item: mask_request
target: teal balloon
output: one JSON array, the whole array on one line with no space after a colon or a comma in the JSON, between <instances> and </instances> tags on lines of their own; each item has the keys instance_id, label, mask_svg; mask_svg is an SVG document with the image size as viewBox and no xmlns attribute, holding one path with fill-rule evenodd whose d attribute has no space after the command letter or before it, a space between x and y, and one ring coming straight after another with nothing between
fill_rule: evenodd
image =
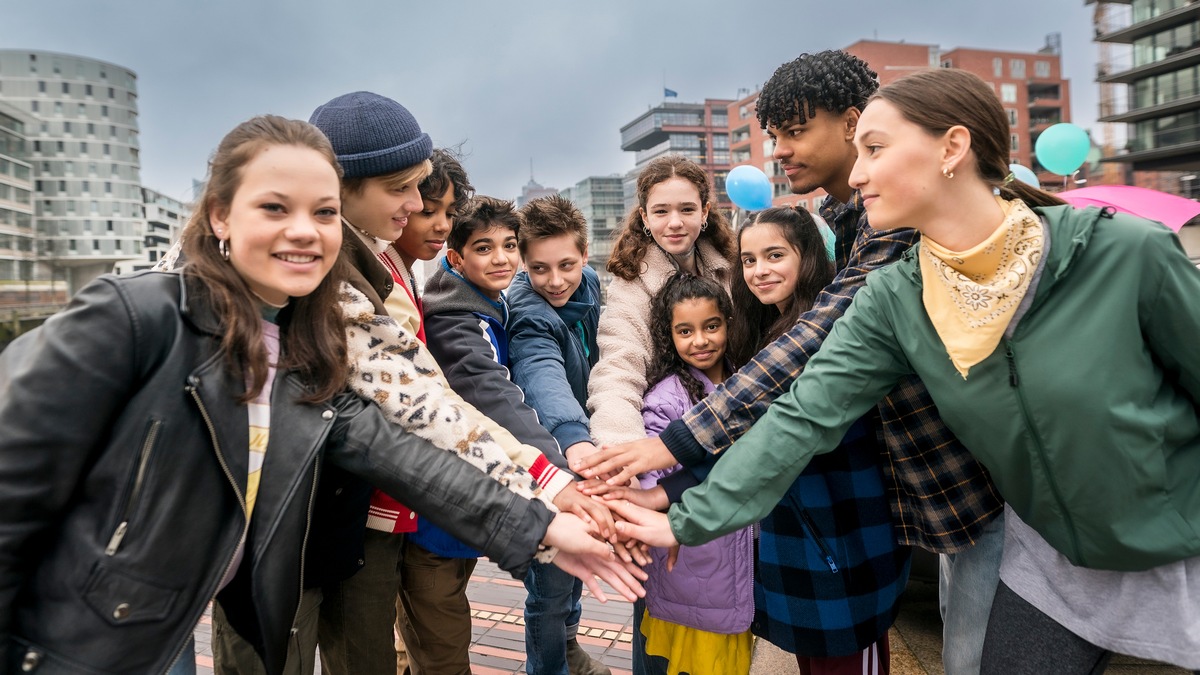
<instances>
[{"instance_id":1,"label":"teal balloon","mask_svg":"<svg viewBox=\"0 0 1200 675\"><path fill-rule=\"evenodd\" d=\"M833 230L822 220L814 218L824 241L828 258L831 262L836 260L836 236Z\"/></svg>"},{"instance_id":2,"label":"teal balloon","mask_svg":"<svg viewBox=\"0 0 1200 675\"><path fill-rule=\"evenodd\" d=\"M763 171L755 167L747 165L741 165L732 169L726 177L726 192L732 202L740 208L750 211L756 211L765 209L771 206L772 194L771 182Z\"/></svg>"},{"instance_id":3,"label":"teal balloon","mask_svg":"<svg viewBox=\"0 0 1200 675\"><path fill-rule=\"evenodd\" d=\"M1059 175L1068 176L1081 167L1086 158L1091 147L1090 139L1083 129L1071 123L1060 123L1049 127L1039 135L1035 144L1036 157L1039 163L1049 171Z\"/></svg>"},{"instance_id":4,"label":"teal balloon","mask_svg":"<svg viewBox=\"0 0 1200 675\"><path fill-rule=\"evenodd\" d=\"M1013 163L1009 165L1010 172L1014 175L1015 179L1035 188L1040 188L1040 182L1034 172L1030 169L1020 164Z\"/></svg>"}]
</instances>

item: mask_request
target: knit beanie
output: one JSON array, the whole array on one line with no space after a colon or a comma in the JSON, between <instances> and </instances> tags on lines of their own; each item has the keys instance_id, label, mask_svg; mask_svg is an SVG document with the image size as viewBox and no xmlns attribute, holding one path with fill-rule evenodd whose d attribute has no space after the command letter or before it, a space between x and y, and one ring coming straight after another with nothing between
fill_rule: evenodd
<instances>
[{"instance_id":1,"label":"knit beanie","mask_svg":"<svg viewBox=\"0 0 1200 675\"><path fill-rule=\"evenodd\" d=\"M422 132L416 120L408 110L392 99L369 92L359 91L334 98L314 111L309 122L319 128L329 139L346 178L364 178L395 173L429 159L432 153L432 141L428 134Z\"/></svg>"}]
</instances>

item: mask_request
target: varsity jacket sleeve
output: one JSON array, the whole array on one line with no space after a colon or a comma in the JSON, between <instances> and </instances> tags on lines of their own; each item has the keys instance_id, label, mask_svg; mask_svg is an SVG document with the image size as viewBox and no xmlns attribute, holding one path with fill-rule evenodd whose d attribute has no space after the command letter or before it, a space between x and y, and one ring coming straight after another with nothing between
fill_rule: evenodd
<instances>
[{"instance_id":1,"label":"varsity jacket sleeve","mask_svg":"<svg viewBox=\"0 0 1200 675\"><path fill-rule=\"evenodd\" d=\"M351 370L350 387L359 395L376 403L390 420L444 450L455 453L523 496L536 496L549 504L572 479L568 473L559 471L534 447L521 444L515 437L453 393L433 357L423 344L388 317L376 315L367 297L346 283L342 288L340 302L346 329ZM540 467L544 483L538 483L529 470Z\"/></svg>"},{"instance_id":2,"label":"varsity jacket sleeve","mask_svg":"<svg viewBox=\"0 0 1200 675\"><path fill-rule=\"evenodd\" d=\"M416 306L402 284L396 282L392 291L384 300L384 307L388 315L404 330L410 335L414 336L418 335L421 323L420 311Z\"/></svg>"},{"instance_id":3,"label":"varsity jacket sleeve","mask_svg":"<svg viewBox=\"0 0 1200 675\"><path fill-rule=\"evenodd\" d=\"M706 452L717 453L730 446L764 415L773 401L788 389L821 347L834 323L845 313L856 293L864 286L868 274L893 262L920 238L916 230L904 229L877 231L862 223L847 265L818 296L812 308L800 316L795 326L761 351L748 363L660 435L662 441L681 463L688 467L702 461Z\"/></svg>"},{"instance_id":4,"label":"varsity jacket sleeve","mask_svg":"<svg viewBox=\"0 0 1200 675\"><path fill-rule=\"evenodd\" d=\"M482 413L508 430L521 442L540 449L545 458L560 469L568 469L556 440L541 424L535 411L526 404L523 392L510 378L509 370L496 360L494 347L481 326L479 318L467 310L431 314L426 317L426 332L429 349L442 369L451 388ZM546 472L553 468L539 467ZM508 339L502 334L498 339Z\"/></svg>"},{"instance_id":5,"label":"varsity jacket sleeve","mask_svg":"<svg viewBox=\"0 0 1200 675\"><path fill-rule=\"evenodd\" d=\"M563 451L578 442L591 442L588 415L578 401L567 378L561 345L555 338L555 328L550 322L531 314L521 314L511 318L509 330L509 350L513 381L524 392L527 404L536 412L541 423L557 441Z\"/></svg>"},{"instance_id":6,"label":"varsity jacket sleeve","mask_svg":"<svg viewBox=\"0 0 1200 675\"><path fill-rule=\"evenodd\" d=\"M814 455L836 449L850 426L886 395L911 369L894 336L892 325L882 306L886 298L876 298L872 285L868 285L834 328L819 352L809 361L803 375L794 380L789 390L774 401L765 415L726 452L703 484L686 492L681 502L671 507L669 513L670 527L681 544L695 546L758 521L773 509Z\"/></svg>"},{"instance_id":7,"label":"varsity jacket sleeve","mask_svg":"<svg viewBox=\"0 0 1200 675\"><path fill-rule=\"evenodd\" d=\"M19 338L0 354L0 672L10 662L7 655L16 596L38 559L37 549L54 530L60 512L68 507L79 478L95 459L93 450L101 446L113 420L120 414L135 391L144 345L149 341L134 318L134 309L120 287L103 277L82 288L66 309L47 320L43 328Z\"/></svg>"},{"instance_id":8,"label":"varsity jacket sleeve","mask_svg":"<svg viewBox=\"0 0 1200 675\"><path fill-rule=\"evenodd\" d=\"M651 354L652 339L649 331L651 296L644 285L635 280L630 281L616 277L609 283L607 305L599 320L597 342L600 349L600 359L590 373L588 407L591 411L591 434L600 444L614 444L646 438L642 418L643 395L647 389L646 373Z\"/></svg>"},{"instance_id":9,"label":"varsity jacket sleeve","mask_svg":"<svg viewBox=\"0 0 1200 675\"><path fill-rule=\"evenodd\" d=\"M1196 337L1200 331L1200 271L1188 259L1177 236L1166 230L1155 229L1145 238L1141 257L1143 278L1139 312L1149 347L1164 369L1189 395L1193 404L1200 409L1200 360L1197 356Z\"/></svg>"},{"instance_id":10,"label":"varsity jacket sleeve","mask_svg":"<svg viewBox=\"0 0 1200 675\"><path fill-rule=\"evenodd\" d=\"M363 477L389 494L403 495L405 503L466 544L481 551L516 578L523 578L529 563L536 555L554 512L546 505L513 493L475 468L464 468L462 460L388 422L377 408L354 396L339 401L337 423L326 446L326 456L339 466Z\"/></svg>"}]
</instances>

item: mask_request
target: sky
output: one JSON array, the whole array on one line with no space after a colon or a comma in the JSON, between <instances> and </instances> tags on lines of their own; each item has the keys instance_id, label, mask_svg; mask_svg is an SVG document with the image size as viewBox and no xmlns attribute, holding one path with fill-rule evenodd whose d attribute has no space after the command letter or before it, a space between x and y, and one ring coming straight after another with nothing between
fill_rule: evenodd
<instances>
[{"instance_id":1,"label":"sky","mask_svg":"<svg viewBox=\"0 0 1200 675\"><path fill-rule=\"evenodd\" d=\"M394 98L410 110L437 146L456 146L479 193L514 199L533 175L540 184L564 189L589 176L623 173L634 166L633 154L621 150L619 128L662 100L664 84L686 102L739 97L739 89L757 90L779 65L803 53L844 47L862 39L1032 52L1044 45L1047 33L1062 33L1064 75L1071 80L1073 122L1089 128L1095 121L1098 95L1093 79L1098 50L1091 40L1091 7L1082 0L870 0L813 2L809 0L636 0L487 2L482 0L215 0L13 0L0 9L0 48L56 51L112 62L138 73L142 184L179 199L190 200L192 179L203 179L210 153L225 133L242 121L263 112L307 119L315 107L347 91L368 90Z\"/></svg>"}]
</instances>

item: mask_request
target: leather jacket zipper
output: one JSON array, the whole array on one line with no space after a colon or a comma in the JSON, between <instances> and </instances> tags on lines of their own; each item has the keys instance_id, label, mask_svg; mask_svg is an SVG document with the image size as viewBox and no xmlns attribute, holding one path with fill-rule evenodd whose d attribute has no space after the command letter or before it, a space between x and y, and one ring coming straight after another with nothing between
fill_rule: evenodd
<instances>
[{"instance_id":1,"label":"leather jacket zipper","mask_svg":"<svg viewBox=\"0 0 1200 675\"><path fill-rule=\"evenodd\" d=\"M157 435L162 424L161 420L153 418L139 454L138 466L130 496L122 515L121 520L105 548L105 555L110 556L115 555L119 548L128 529L129 521L137 505L143 487L147 469Z\"/></svg>"},{"instance_id":2,"label":"leather jacket zipper","mask_svg":"<svg viewBox=\"0 0 1200 675\"><path fill-rule=\"evenodd\" d=\"M305 532L303 537L300 556L299 595L300 601L297 606L293 619L292 634L294 639L298 639L296 625L299 620L300 612L303 607L304 584L307 544L311 528L312 516L316 493L319 480L319 473L320 461L314 461L313 480L306 512Z\"/></svg>"},{"instance_id":3,"label":"leather jacket zipper","mask_svg":"<svg viewBox=\"0 0 1200 675\"><path fill-rule=\"evenodd\" d=\"M200 380L193 376L188 379L189 383L185 388L196 403L202 418L209 432L215 454L224 473L235 493L243 512L243 527L238 545L223 568L221 575L217 579L218 583L227 576L237 556L237 552L243 548L248 534L249 520L245 498L228 466L220 447L214 424L199 394L197 385ZM190 640L192 634L190 629L182 643L177 649L175 655L165 673L169 673L182 656ZM197 615L192 622L193 627L199 620L201 615ZM199 613L203 614L203 606Z\"/></svg>"}]
</instances>

